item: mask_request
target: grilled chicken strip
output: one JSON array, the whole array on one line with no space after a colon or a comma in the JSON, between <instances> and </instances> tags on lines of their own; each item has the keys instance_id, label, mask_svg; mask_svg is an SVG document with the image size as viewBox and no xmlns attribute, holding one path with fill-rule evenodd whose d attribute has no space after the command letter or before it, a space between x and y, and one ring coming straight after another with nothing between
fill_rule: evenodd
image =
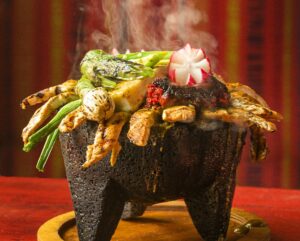
<instances>
[{"instance_id":1,"label":"grilled chicken strip","mask_svg":"<svg viewBox=\"0 0 300 241\"><path fill-rule=\"evenodd\" d=\"M145 108L139 110L132 115L130 121L130 125L129 130L127 134L127 136L132 143L138 146L146 146L150 135L150 132L151 128L154 124L159 115L159 111L154 109L149 109Z\"/></svg>"},{"instance_id":2,"label":"grilled chicken strip","mask_svg":"<svg viewBox=\"0 0 300 241\"><path fill-rule=\"evenodd\" d=\"M61 93L68 92L73 92L77 82L76 80L67 80L67 81L61 84L44 89L33 94L23 99L21 103L21 107L22 109L26 109L28 106L32 106L45 102L51 98L52 97Z\"/></svg>"},{"instance_id":3,"label":"grilled chicken strip","mask_svg":"<svg viewBox=\"0 0 300 241\"><path fill-rule=\"evenodd\" d=\"M267 153L268 155L268 150L265 136L263 131L255 125L254 125L250 127L250 149L251 159L256 162L262 161L262 160L266 159Z\"/></svg>"},{"instance_id":4,"label":"grilled chicken strip","mask_svg":"<svg viewBox=\"0 0 300 241\"><path fill-rule=\"evenodd\" d=\"M230 109L219 109L214 111L204 110L202 113L203 117L207 119L211 119L220 120L226 122L230 122L238 124L238 125L247 126L257 125L260 128L266 131L272 132L276 130L276 125L271 122L268 121L263 118L251 113L248 113L247 111L240 109L232 108L228 108Z\"/></svg>"},{"instance_id":5,"label":"grilled chicken strip","mask_svg":"<svg viewBox=\"0 0 300 241\"><path fill-rule=\"evenodd\" d=\"M66 116L64 118L61 122L59 126L60 133L61 132L70 132L75 129L79 126L85 121L87 120L87 118L83 111L83 107L81 106L71 112Z\"/></svg>"},{"instance_id":6,"label":"grilled chicken strip","mask_svg":"<svg viewBox=\"0 0 300 241\"><path fill-rule=\"evenodd\" d=\"M163 110L162 117L163 120L169 122L173 123L174 122L190 123L193 122L195 119L196 114L195 107L191 105L189 106L176 106L168 108Z\"/></svg>"},{"instance_id":7,"label":"grilled chicken strip","mask_svg":"<svg viewBox=\"0 0 300 241\"><path fill-rule=\"evenodd\" d=\"M129 118L129 114L125 112L117 112L110 118L106 124L100 123L98 127L94 141L95 144L89 145L86 153L86 157L87 161L82 165L83 168L87 168L93 164L101 160L111 151L113 151L111 159L111 164L115 164L120 147L118 147L118 141L122 128Z\"/></svg>"},{"instance_id":8,"label":"grilled chicken strip","mask_svg":"<svg viewBox=\"0 0 300 241\"><path fill-rule=\"evenodd\" d=\"M246 94L242 92L235 92L231 93L231 105L236 108L241 109L242 109L249 112L264 118L268 120L274 121L278 121L282 120L282 116L279 113L261 105L254 99Z\"/></svg>"},{"instance_id":9,"label":"grilled chicken strip","mask_svg":"<svg viewBox=\"0 0 300 241\"><path fill-rule=\"evenodd\" d=\"M115 142L117 143L113 146L111 154L110 161L111 166L114 166L116 163L118 155L122 148L122 147L119 142Z\"/></svg>"},{"instance_id":10,"label":"grilled chicken strip","mask_svg":"<svg viewBox=\"0 0 300 241\"><path fill-rule=\"evenodd\" d=\"M240 84L241 83L235 83L229 82L225 84L230 94L232 95L232 93L237 92L238 92L241 94L245 94L252 98L257 103L258 103L264 107L269 108L269 107L265 100L251 88L249 86Z\"/></svg>"},{"instance_id":11,"label":"grilled chicken strip","mask_svg":"<svg viewBox=\"0 0 300 241\"><path fill-rule=\"evenodd\" d=\"M71 92L65 92L67 93L62 93L58 95L52 97L42 106L37 110L31 118L27 126L23 129L22 136L22 138L25 145L28 141L29 136L35 132L51 114L57 109L71 101L78 99L78 97L75 93Z\"/></svg>"}]
</instances>

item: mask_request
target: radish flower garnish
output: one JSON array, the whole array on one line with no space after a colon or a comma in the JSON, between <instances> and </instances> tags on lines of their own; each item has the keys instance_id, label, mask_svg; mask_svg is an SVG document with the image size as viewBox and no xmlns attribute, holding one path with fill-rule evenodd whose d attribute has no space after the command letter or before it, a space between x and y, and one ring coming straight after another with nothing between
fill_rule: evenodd
<instances>
[{"instance_id":1,"label":"radish flower garnish","mask_svg":"<svg viewBox=\"0 0 300 241\"><path fill-rule=\"evenodd\" d=\"M185 47L173 53L170 59L169 69L168 73L171 80L173 84L183 86L185 85L192 86L204 83L208 76L211 72L211 68L209 60L202 49L196 49L192 48L188 43Z\"/></svg>"}]
</instances>

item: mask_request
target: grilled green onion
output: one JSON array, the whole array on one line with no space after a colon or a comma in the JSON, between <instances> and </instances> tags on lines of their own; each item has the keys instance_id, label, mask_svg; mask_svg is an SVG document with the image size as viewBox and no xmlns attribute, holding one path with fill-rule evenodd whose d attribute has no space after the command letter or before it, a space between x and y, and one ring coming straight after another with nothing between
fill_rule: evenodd
<instances>
[{"instance_id":1,"label":"grilled green onion","mask_svg":"<svg viewBox=\"0 0 300 241\"><path fill-rule=\"evenodd\" d=\"M36 132L29 137L28 142L23 148L23 151L28 152L39 142L44 138L47 136L56 129L63 118L69 113L77 108L82 104L82 100L80 99L81 100L76 100L69 103L62 107L57 113L46 125L41 128Z\"/></svg>"},{"instance_id":2,"label":"grilled green onion","mask_svg":"<svg viewBox=\"0 0 300 241\"><path fill-rule=\"evenodd\" d=\"M45 142L44 146L40 155L38 161L36 165L36 168L41 172L45 171L44 170L44 168L52 150L55 143L58 138L59 132L58 128L53 131L53 132L49 134Z\"/></svg>"}]
</instances>

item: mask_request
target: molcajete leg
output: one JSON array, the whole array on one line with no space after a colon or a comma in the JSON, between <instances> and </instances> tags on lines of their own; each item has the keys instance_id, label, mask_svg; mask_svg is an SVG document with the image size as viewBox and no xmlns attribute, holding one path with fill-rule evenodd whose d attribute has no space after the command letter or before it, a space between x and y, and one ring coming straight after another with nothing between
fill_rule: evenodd
<instances>
[{"instance_id":1,"label":"molcajete leg","mask_svg":"<svg viewBox=\"0 0 300 241\"><path fill-rule=\"evenodd\" d=\"M105 168L98 165L104 165L105 163L99 163L85 170L84 171L81 166L85 159L85 155L81 154L86 152L87 140L84 135L80 135L76 132L61 136L61 141L67 176L72 196L73 204L76 216L76 220L80 241L110 241L113 234L121 217L125 205L126 195L120 185L105 175Z\"/></svg>"},{"instance_id":2,"label":"molcajete leg","mask_svg":"<svg viewBox=\"0 0 300 241\"><path fill-rule=\"evenodd\" d=\"M193 222L199 233L205 241L216 241L225 240L230 217L230 214L235 187L236 171L243 145L244 145L244 140L245 132L237 130L229 130L227 136L227 146L224 153L222 163L220 166L219 172L211 186L204 190L199 191L199 193L191 194L187 195L184 199Z\"/></svg>"},{"instance_id":3,"label":"molcajete leg","mask_svg":"<svg viewBox=\"0 0 300 241\"><path fill-rule=\"evenodd\" d=\"M122 216L122 219L126 220L127 219L134 218L140 216L142 216L144 212L145 211L147 206L145 204L137 202L126 202L124 208Z\"/></svg>"},{"instance_id":4,"label":"molcajete leg","mask_svg":"<svg viewBox=\"0 0 300 241\"><path fill-rule=\"evenodd\" d=\"M209 188L208 188L206 192L196 195L192 197L187 197L184 199L193 222L197 230L201 236L205 241L214 241L223 240L222 238L226 237L226 228L228 224L230 215L230 206L225 206L226 198L226 192L217 184ZM232 199L232 195L228 195L228 199Z\"/></svg>"},{"instance_id":5,"label":"molcajete leg","mask_svg":"<svg viewBox=\"0 0 300 241\"><path fill-rule=\"evenodd\" d=\"M82 193L82 192L78 195L84 195L84 198L91 198L89 202L85 200L81 203L78 203L78 199L74 204L75 212L80 214L76 216L76 220L78 229L78 233L81 241L109 241L114 233L122 214L123 209L125 204L124 197L116 185L110 181L101 184L103 184L101 188L86 190ZM88 207L83 205L91 205Z\"/></svg>"}]
</instances>

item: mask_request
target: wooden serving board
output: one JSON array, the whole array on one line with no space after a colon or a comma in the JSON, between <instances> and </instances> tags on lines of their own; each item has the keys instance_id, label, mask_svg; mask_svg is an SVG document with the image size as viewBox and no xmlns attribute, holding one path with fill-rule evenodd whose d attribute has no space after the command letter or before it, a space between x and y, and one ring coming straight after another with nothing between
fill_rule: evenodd
<instances>
[{"instance_id":1,"label":"wooden serving board","mask_svg":"<svg viewBox=\"0 0 300 241\"><path fill-rule=\"evenodd\" d=\"M173 201L152 206L147 208L147 210L143 216L129 221L120 221L116 231L112 239L114 241L169 241L192 241L201 240L190 218L183 201ZM232 210L228 232L227 241L270 241L270 230L263 220L255 215L239 209L232 209ZM41 226L38 231L38 241L79 241L75 223L74 212L69 212L50 219Z\"/></svg>"}]
</instances>

